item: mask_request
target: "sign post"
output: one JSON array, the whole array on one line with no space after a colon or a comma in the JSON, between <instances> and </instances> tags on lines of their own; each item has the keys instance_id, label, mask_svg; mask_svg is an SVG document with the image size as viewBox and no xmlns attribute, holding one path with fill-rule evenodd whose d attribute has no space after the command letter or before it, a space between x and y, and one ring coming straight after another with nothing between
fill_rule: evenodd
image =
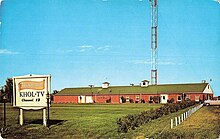
<instances>
[{"instance_id":1,"label":"sign post","mask_svg":"<svg viewBox=\"0 0 220 139\"><path fill-rule=\"evenodd\" d=\"M18 110L20 111L19 118L19 122L22 127L23 123L23 109L21 108Z\"/></svg>"},{"instance_id":2,"label":"sign post","mask_svg":"<svg viewBox=\"0 0 220 139\"><path fill-rule=\"evenodd\" d=\"M46 114L46 107L48 110L48 119L49 121L49 116L50 98L47 96L50 96L51 76L49 75L35 75L29 74L31 75L19 76L13 77L13 105L14 107L18 107L20 109L20 113L19 117L20 125L23 125L23 110L43 110L43 125L46 126L47 126Z\"/></svg>"},{"instance_id":3,"label":"sign post","mask_svg":"<svg viewBox=\"0 0 220 139\"><path fill-rule=\"evenodd\" d=\"M4 128L6 128L6 102L7 100L5 95L3 96L4 108Z\"/></svg>"},{"instance_id":4,"label":"sign post","mask_svg":"<svg viewBox=\"0 0 220 139\"><path fill-rule=\"evenodd\" d=\"M46 126L47 126L46 111L46 108L44 108L43 111L43 125Z\"/></svg>"},{"instance_id":5,"label":"sign post","mask_svg":"<svg viewBox=\"0 0 220 139\"><path fill-rule=\"evenodd\" d=\"M47 95L47 105L48 115L47 122L47 126L49 126L49 115L50 117L49 113L50 101L50 95L48 90ZM46 115L46 112L45 113Z\"/></svg>"}]
</instances>

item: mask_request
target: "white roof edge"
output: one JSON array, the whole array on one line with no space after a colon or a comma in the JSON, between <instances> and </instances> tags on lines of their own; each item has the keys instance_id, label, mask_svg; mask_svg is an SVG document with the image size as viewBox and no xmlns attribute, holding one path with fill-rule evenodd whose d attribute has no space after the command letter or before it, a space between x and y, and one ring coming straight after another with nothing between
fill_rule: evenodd
<instances>
[{"instance_id":1,"label":"white roof edge","mask_svg":"<svg viewBox=\"0 0 220 139\"><path fill-rule=\"evenodd\" d=\"M143 80L140 82L151 82L148 80Z\"/></svg>"},{"instance_id":2,"label":"white roof edge","mask_svg":"<svg viewBox=\"0 0 220 139\"><path fill-rule=\"evenodd\" d=\"M28 75L18 76L13 76L13 78L27 78L40 77L51 77L50 73L49 75L44 75L30 74L26 74Z\"/></svg>"},{"instance_id":3,"label":"white roof edge","mask_svg":"<svg viewBox=\"0 0 220 139\"><path fill-rule=\"evenodd\" d=\"M210 84L208 82L204 90L203 89L203 93L214 94L214 93ZM209 85L209 90L208 88Z\"/></svg>"}]
</instances>

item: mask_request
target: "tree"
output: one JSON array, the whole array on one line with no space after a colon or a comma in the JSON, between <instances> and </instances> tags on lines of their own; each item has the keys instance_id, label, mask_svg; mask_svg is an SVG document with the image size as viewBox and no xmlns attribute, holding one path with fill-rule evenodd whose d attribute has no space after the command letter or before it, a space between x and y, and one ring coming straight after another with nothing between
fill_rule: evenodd
<instances>
[{"instance_id":1,"label":"tree","mask_svg":"<svg viewBox=\"0 0 220 139\"><path fill-rule=\"evenodd\" d=\"M53 95L58 93L60 91L54 90L53 91L52 95L53 93Z\"/></svg>"},{"instance_id":2,"label":"tree","mask_svg":"<svg viewBox=\"0 0 220 139\"><path fill-rule=\"evenodd\" d=\"M174 103L175 99L174 101L174 98L170 98L172 99L166 101L169 103Z\"/></svg>"},{"instance_id":3,"label":"tree","mask_svg":"<svg viewBox=\"0 0 220 139\"><path fill-rule=\"evenodd\" d=\"M0 91L1 93L1 95L5 95L7 99L8 102L12 102L13 90L13 82L12 78L8 78L6 81L6 85L3 86L5 87L2 87Z\"/></svg>"},{"instance_id":4,"label":"tree","mask_svg":"<svg viewBox=\"0 0 220 139\"><path fill-rule=\"evenodd\" d=\"M121 100L123 104L124 102L125 104L126 100L122 95Z\"/></svg>"},{"instance_id":5,"label":"tree","mask_svg":"<svg viewBox=\"0 0 220 139\"><path fill-rule=\"evenodd\" d=\"M184 93L182 93L182 101L185 101L186 99L186 94Z\"/></svg>"},{"instance_id":6,"label":"tree","mask_svg":"<svg viewBox=\"0 0 220 139\"><path fill-rule=\"evenodd\" d=\"M159 96L155 96L154 95L153 100L155 103L159 103Z\"/></svg>"},{"instance_id":7,"label":"tree","mask_svg":"<svg viewBox=\"0 0 220 139\"><path fill-rule=\"evenodd\" d=\"M0 90L0 102L2 102L2 99L5 93L5 90L3 86L2 86Z\"/></svg>"},{"instance_id":8,"label":"tree","mask_svg":"<svg viewBox=\"0 0 220 139\"><path fill-rule=\"evenodd\" d=\"M12 104L13 90L13 79L12 78L8 78L6 81L6 84L5 88L6 92L8 95L8 102L9 100Z\"/></svg>"}]
</instances>

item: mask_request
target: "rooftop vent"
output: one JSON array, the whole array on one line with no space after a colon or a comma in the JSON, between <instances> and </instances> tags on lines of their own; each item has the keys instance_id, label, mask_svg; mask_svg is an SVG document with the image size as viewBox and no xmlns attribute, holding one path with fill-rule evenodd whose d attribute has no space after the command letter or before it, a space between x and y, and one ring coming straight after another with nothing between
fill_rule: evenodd
<instances>
[{"instance_id":1,"label":"rooftop vent","mask_svg":"<svg viewBox=\"0 0 220 139\"><path fill-rule=\"evenodd\" d=\"M109 82L103 82L102 84L102 88L108 88L110 84Z\"/></svg>"},{"instance_id":2,"label":"rooftop vent","mask_svg":"<svg viewBox=\"0 0 220 139\"><path fill-rule=\"evenodd\" d=\"M149 81L148 80L144 80L142 81L141 82L141 87L147 87L149 85Z\"/></svg>"},{"instance_id":3,"label":"rooftop vent","mask_svg":"<svg viewBox=\"0 0 220 139\"><path fill-rule=\"evenodd\" d=\"M132 86L134 86L134 84L132 83L129 84Z\"/></svg>"}]
</instances>

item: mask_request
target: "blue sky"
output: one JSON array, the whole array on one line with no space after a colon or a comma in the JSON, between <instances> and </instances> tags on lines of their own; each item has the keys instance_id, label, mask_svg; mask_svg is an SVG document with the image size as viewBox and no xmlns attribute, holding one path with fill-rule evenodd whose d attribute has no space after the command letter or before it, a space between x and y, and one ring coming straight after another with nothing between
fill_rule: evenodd
<instances>
[{"instance_id":1,"label":"blue sky","mask_svg":"<svg viewBox=\"0 0 220 139\"><path fill-rule=\"evenodd\" d=\"M113 85L129 85L130 83L139 84L141 80L146 79L150 80L150 71L151 67L150 62L151 53L150 44L150 5L148 0L46 0L4 0L1 6L1 25L0 66L0 86L5 85L5 80L9 77L31 74L52 74L52 89L60 90L66 87L71 87L88 86L90 83L100 87L102 82L108 81ZM171 83L194 83L206 80L210 83L216 95L220 95L220 25L220 4L214 0L159 0L158 5L159 14L158 33L158 80L160 84Z\"/></svg>"}]
</instances>

